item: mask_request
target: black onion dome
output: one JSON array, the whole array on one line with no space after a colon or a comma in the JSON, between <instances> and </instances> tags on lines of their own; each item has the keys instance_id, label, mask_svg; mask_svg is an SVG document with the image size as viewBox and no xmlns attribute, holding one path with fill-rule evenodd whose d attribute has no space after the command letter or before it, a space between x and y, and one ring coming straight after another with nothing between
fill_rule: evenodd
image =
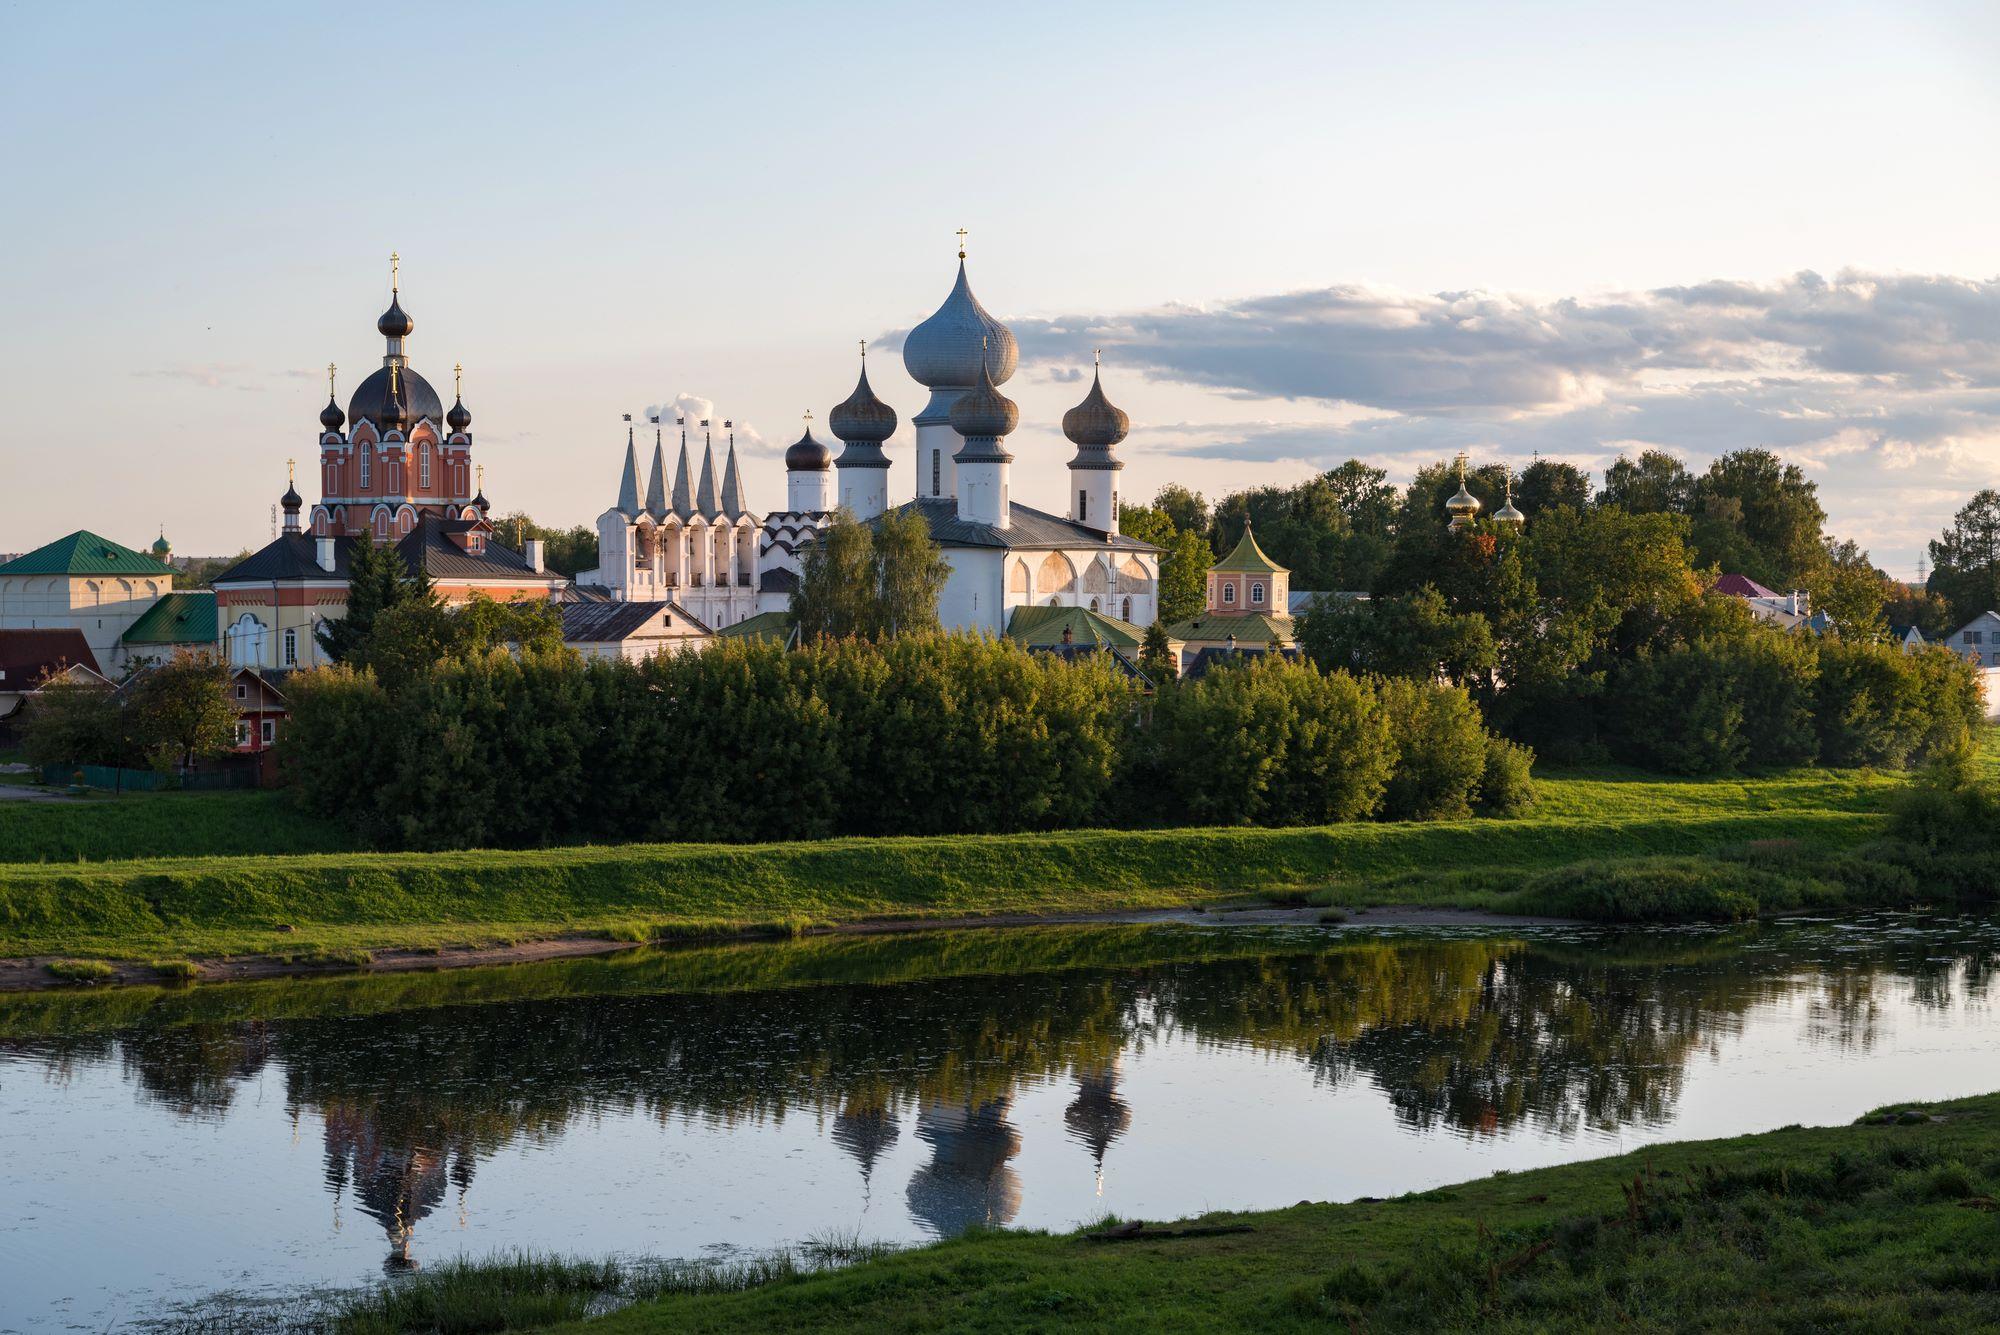
<instances>
[{"instance_id":1,"label":"black onion dome","mask_svg":"<svg viewBox=\"0 0 2000 1335\"><path fill-rule=\"evenodd\" d=\"M835 437L845 442L882 442L894 433L898 420L895 411L876 396L869 383L864 365L854 392L847 399L833 409L829 417L830 428Z\"/></svg>"},{"instance_id":2,"label":"black onion dome","mask_svg":"<svg viewBox=\"0 0 2000 1335\"><path fill-rule=\"evenodd\" d=\"M392 290L392 304L378 319L378 330L383 336L393 338L407 338L413 331L414 323L410 316L400 307L399 294Z\"/></svg>"},{"instance_id":3,"label":"black onion dome","mask_svg":"<svg viewBox=\"0 0 2000 1335\"><path fill-rule=\"evenodd\" d=\"M454 405L446 412L445 421L450 430L454 432L464 432L469 426L472 420L469 412L464 406L461 398L455 400Z\"/></svg>"},{"instance_id":4,"label":"black onion dome","mask_svg":"<svg viewBox=\"0 0 2000 1335\"><path fill-rule=\"evenodd\" d=\"M303 498L296 492L295 484L289 484L286 491L281 497L281 506L288 513L295 513L303 506Z\"/></svg>"},{"instance_id":5,"label":"black onion dome","mask_svg":"<svg viewBox=\"0 0 2000 1335\"><path fill-rule=\"evenodd\" d=\"M1129 432L1129 415L1109 402L1103 392L1100 375L1094 374L1092 387L1086 397L1077 405L1065 413L1062 423L1064 434L1072 443L1085 447L1107 448L1121 442Z\"/></svg>"},{"instance_id":6,"label":"black onion dome","mask_svg":"<svg viewBox=\"0 0 2000 1335\"><path fill-rule=\"evenodd\" d=\"M787 449L785 456L785 465L788 472L824 471L833 465L833 452L828 446L816 439L808 428L802 436Z\"/></svg>"},{"instance_id":7,"label":"black onion dome","mask_svg":"<svg viewBox=\"0 0 2000 1335\"><path fill-rule=\"evenodd\" d=\"M954 403L950 412L950 424L961 437L1003 437L1011 433L1018 423L1019 414L1017 405L997 390L989 367L982 359L978 366L978 383Z\"/></svg>"},{"instance_id":8,"label":"black onion dome","mask_svg":"<svg viewBox=\"0 0 2000 1335\"><path fill-rule=\"evenodd\" d=\"M490 510L490 504L483 494L483 488L475 497L471 504L480 510L482 515L486 513Z\"/></svg>"},{"instance_id":9,"label":"black onion dome","mask_svg":"<svg viewBox=\"0 0 2000 1335\"><path fill-rule=\"evenodd\" d=\"M369 375L357 387L350 399L347 415L349 423L358 424L364 417L386 430L385 417L390 399L390 373L386 364ZM441 399L433 387L405 363L397 368L398 391L409 422L428 418L434 422L445 421L445 414Z\"/></svg>"},{"instance_id":10,"label":"black onion dome","mask_svg":"<svg viewBox=\"0 0 2000 1335\"><path fill-rule=\"evenodd\" d=\"M383 431L407 431L412 419L407 404L400 396L392 394L385 399L381 424Z\"/></svg>"},{"instance_id":11,"label":"black onion dome","mask_svg":"<svg viewBox=\"0 0 2000 1335\"><path fill-rule=\"evenodd\" d=\"M319 415L319 419L325 432L338 432L345 421L344 415L331 393L328 402Z\"/></svg>"}]
</instances>

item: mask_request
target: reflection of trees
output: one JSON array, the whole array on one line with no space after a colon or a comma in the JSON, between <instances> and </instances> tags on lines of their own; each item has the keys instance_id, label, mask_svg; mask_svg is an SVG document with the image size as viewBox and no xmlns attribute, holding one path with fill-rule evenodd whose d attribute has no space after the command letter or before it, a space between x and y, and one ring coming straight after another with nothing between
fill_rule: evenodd
<instances>
[{"instance_id":1,"label":"reflection of trees","mask_svg":"<svg viewBox=\"0 0 2000 1335\"><path fill-rule=\"evenodd\" d=\"M936 980L687 994L610 994L331 1017L191 1023L77 1038L4 1040L0 1053L28 1053L53 1073L114 1059L146 1097L182 1115L215 1115L245 1081L275 1062L293 1107L324 1119L328 1183L385 1228L397 1263L407 1262L411 1229L470 1179L477 1160L514 1141L556 1135L577 1116L620 1111L723 1125L812 1114L870 1182L878 1159L911 1128L930 1156L907 1187L909 1209L938 1232L1013 1218L1020 1202L1010 1101L1023 1081L1075 1079L1063 1122L1099 1167L1136 1115L1119 1088L1120 1057L1166 1040L1253 1048L1294 1058L1323 1080L1372 1082L1411 1127L1495 1133L1524 1123L1551 1131L1655 1122L1672 1113L1689 1060L1740 1028L1751 1009L1778 1000L1801 1003L1807 1042L1867 1045L1891 1004L1937 1009L1983 1002L1998 959L1989 931L1941 928L1898 936L1768 926L1748 932L1556 939L1334 942L1315 935L1264 938L1260 955L1231 935L1222 959L1075 966L1089 933L1046 938L1064 965ZM915 968L909 944L897 945L899 979ZM944 938L940 955L967 949L966 939Z\"/></svg>"}]
</instances>

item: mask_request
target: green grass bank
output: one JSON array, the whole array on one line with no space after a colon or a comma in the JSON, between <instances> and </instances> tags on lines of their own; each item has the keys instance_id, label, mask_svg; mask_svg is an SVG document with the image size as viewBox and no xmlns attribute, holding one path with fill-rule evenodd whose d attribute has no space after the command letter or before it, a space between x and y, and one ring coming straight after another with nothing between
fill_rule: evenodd
<instances>
[{"instance_id":1,"label":"green grass bank","mask_svg":"<svg viewBox=\"0 0 2000 1335\"><path fill-rule=\"evenodd\" d=\"M1909 885L1853 884L1854 857L1830 876L1816 860L1840 859L1881 836L1904 775L1815 769L1748 779L1681 781L1616 769L1543 776L1539 806L1523 818L1422 823L1360 823L1300 829L1224 828L840 840L764 845L643 845L415 854L340 850L337 832L295 816L279 794L153 794L59 806L9 802L0 813L0 955L159 960L251 954L358 960L358 952L599 935L634 941L869 920L1067 914L1211 904L1264 895L1346 905L1400 904L1637 920L1734 917L1776 908L1910 902ZM134 856L44 855L98 819L108 823L85 841ZM264 829L272 850L252 855L211 853Z\"/></svg>"},{"instance_id":2,"label":"green grass bank","mask_svg":"<svg viewBox=\"0 0 2000 1335\"><path fill-rule=\"evenodd\" d=\"M817 1250L735 1266L646 1268L544 1258L456 1264L350 1302L330 1326L349 1335L445 1329L549 1329L619 1335L761 1332L1175 1332L1913 1331L1995 1329L2000 1310L2000 1094L1929 1105L1893 1104L1851 1125L1658 1146L1633 1154L1475 1181L1388 1200L1312 1205L1145 1225L1181 1235L1098 1241L1111 1221L1072 1234L980 1230L948 1242L887 1254L854 1240L830 1248L860 1259L831 1270ZM588 1323L563 1324L609 1294L638 1301Z\"/></svg>"}]
</instances>

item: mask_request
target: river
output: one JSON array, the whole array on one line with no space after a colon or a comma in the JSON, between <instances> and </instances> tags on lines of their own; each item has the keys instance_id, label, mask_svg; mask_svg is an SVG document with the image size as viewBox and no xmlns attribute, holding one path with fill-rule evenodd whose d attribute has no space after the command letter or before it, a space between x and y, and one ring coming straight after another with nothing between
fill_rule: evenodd
<instances>
[{"instance_id":1,"label":"river","mask_svg":"<svg viewBox=\"0 0 2000 1335\"><path fill-rule=\"evenodd\" d=\"M1880 1103L1980 1093L2000 1085L2000 1019L1990 985L2000 958L2000 921L1877 915L1641 934L1567 928L1378 932L1349 928L1061 927L718 946L452 973L3 997L0 1008L0 1330L104 1329L161 1318L222 1292L255 1298L361 1285L446 1257L520 1248L588 1255L731 1257L827 1236L915 1243L983 1223L1064 1229L1108 1213L1144 1218L1396 1193L1673 1140L1845 1121Z\"/></svg>"}]
</instances>

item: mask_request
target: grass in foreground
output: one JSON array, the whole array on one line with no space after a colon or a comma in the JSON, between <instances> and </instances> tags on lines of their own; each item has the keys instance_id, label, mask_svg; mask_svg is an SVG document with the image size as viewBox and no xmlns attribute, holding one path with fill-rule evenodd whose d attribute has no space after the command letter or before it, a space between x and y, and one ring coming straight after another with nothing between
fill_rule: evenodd
<instances>
[{"instance_id":1,"label":"grass in foreground","mask_svg":"<svg viewBox=\"0 0 2000 1335\"><path fill-rule=\"evenodd\" d=\"M1933 1105L1909 1117L1652 1148L1637 1154L1488 1179L1387 1201L1202 1216L1200 1226L1249 1225L1248 1233L1097 1244L1081 1236L989 1231L836 1269L650 1298L575 1330L631 1335L647 1332L830 1331L1583 1331L1613 1328L1638 1331L1982 1330L2000 1323L2000 1094ZM491 1271L479 1300L488 1313L505 1296L512 1260ZM465 1329L432 1310L417 1324L350 1327L370 1331ZM481 1329L530 1329L542 1319L529 1294L523 1324L484 1325ZM477 1265L455 1281L480 1290Z\"/></svg>"}]
</instances>

